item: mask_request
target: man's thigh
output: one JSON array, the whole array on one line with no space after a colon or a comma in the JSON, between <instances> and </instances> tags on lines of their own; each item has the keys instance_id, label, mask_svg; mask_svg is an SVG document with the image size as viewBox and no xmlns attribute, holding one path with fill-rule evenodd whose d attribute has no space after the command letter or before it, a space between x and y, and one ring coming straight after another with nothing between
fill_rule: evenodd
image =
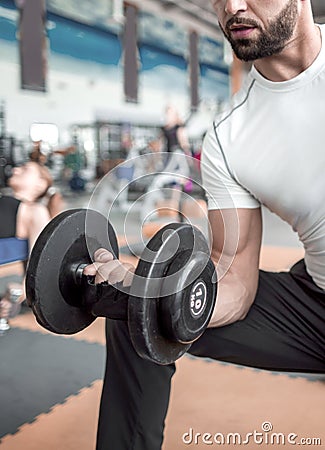
<instances>
[{"instance_id":1,"label":"man's thigh","mask_svg":"<svg viewBox=\"0 0 325 450\"><path fill-rule=\"evenodd\" d=\"M305 271L303 262L299 262L290 272L275 273L260 271L258 291L254 303L245 319L224 327L207 329L200 339L193 344L190 350L191 354L258 368L274 370L325 373L325 293L315 286L311 279Z\"/></svg>"}]
</instances>

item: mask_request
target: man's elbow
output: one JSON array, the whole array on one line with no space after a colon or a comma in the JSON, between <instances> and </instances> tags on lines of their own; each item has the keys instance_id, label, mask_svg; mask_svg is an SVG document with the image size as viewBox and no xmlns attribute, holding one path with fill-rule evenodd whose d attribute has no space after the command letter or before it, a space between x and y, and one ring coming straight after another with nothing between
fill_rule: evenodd
<instances>
[{"instance_id":1,"label":"man's elbow","mask_svg":"<svg viewBox=\"0 0 325 450\"><path fill-rule=\"evenodd\" d=\"M249 312L251 307L251 304L247 305L246 303L242 308L239 309L236 315L236 321L241 321L245 319Z\"/></svg>"},{"instance_id":2,"label":"man's elbow","mask_svg":"<svg viewBox=\"0 0 325 450\"><path fill-rule=\"evenodd\" d=\"M250 310L255 298L256 290L250 290L246 289L241 291L241 295L231 301L227 302L219 302L217 301L214 312L210 321L209 327L219 327L232 324L233 323L244 320L247 316Z\"/></svg>"},{"instance_id":3,"label":"man's elbow","mask_svg":"<svg viewBox=\"0 0 325 450\"><path fill-rule=\"evenodd\" d=\"M236 312L236 321L244 320L248 314L254 302L256 294L256 289L246 289L243 301L239 303L238 304L238 309Z\"/></svg>"}]
</instances>

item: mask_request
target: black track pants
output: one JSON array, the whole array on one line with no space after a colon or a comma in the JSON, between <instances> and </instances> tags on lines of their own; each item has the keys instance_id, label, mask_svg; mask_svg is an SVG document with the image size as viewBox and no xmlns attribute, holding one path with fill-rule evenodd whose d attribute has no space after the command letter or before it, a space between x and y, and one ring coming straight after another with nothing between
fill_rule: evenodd
<instances>
[{"instance_id":1,"label":"black track pants","mask_svg":"<svg viewBox=\"0 0 325 450\"><path fill-rule=\"evenodd\" d=\"M304 372L325 373L325 292L318 288L306 272L304 262L300 261L288 272L275 273L260 271L258 291L254 303L245 319L225 327L208 329L192 346L190 350L191 354L263 369ZM170 382L175 369L174 365L160 366L141 359L135 352L130 341L126 322L107 320L107 364L102 396L98 431L97 450L157 450L161 448L163 436L164 421L168 406L170 390Z\"/></svg>"}]
</instances>

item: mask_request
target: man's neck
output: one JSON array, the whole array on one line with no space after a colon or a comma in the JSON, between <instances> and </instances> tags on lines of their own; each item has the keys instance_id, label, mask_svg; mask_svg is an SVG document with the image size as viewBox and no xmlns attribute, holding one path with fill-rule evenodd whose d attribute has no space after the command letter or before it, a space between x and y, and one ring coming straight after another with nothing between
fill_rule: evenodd
<instances>
[{"instance_id":1,"label":"man's neck","mask_svg":"<svg viewBox=\"0 0 325 450\"><path fill-rule=\"evenodd\" d=\"M254 62L255 68L268 80L276 82L280 82L289 80L295 77L307 69L316 59L321 49L322 41L320 28L313 23L312 26L303 33L299 33L299 35L295 35L282 52L276 55L258 60Z\"/></svg>"},{"instance_id":2,"label":"man's neck","mask_svg":"<svg viewBox=\"0 0 325 450\"><path fill-rule=\"evenodd\" d=\"M34 202L35 200L35 194L24 191L19 191L15 190L14 193L14 197L19 200L25 202Z\"/></svg>"}]
</instances>

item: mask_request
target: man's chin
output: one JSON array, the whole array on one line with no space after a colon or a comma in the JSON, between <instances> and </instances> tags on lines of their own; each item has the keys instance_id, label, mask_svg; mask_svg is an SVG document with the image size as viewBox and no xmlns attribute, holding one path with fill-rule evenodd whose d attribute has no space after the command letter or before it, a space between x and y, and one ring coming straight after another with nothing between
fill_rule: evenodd
<instances>
[{"instance_id":1,"label":"man's chin","mask_svg":"<svg viewBox=\"0 0 325 450\"><path fill-rule=\"evenodd\" d=\"M239 53L234 52L238 60L245 62L251 62L256 60L258 59L260 59L249 54L245 54Z\"/></svg>"},{"instance_id":2,"label":"man's chin","mask_svg":"<svg viewBox=\"0 0 325 450\"><path fill-rule=\"evenodd\" d=\"M238 59L243 61L246 62L253 61L257 59L256 54L256 52L253 52L246 48L244 48L232 47L234 53Z\"/></svg>"}]
</instances>

